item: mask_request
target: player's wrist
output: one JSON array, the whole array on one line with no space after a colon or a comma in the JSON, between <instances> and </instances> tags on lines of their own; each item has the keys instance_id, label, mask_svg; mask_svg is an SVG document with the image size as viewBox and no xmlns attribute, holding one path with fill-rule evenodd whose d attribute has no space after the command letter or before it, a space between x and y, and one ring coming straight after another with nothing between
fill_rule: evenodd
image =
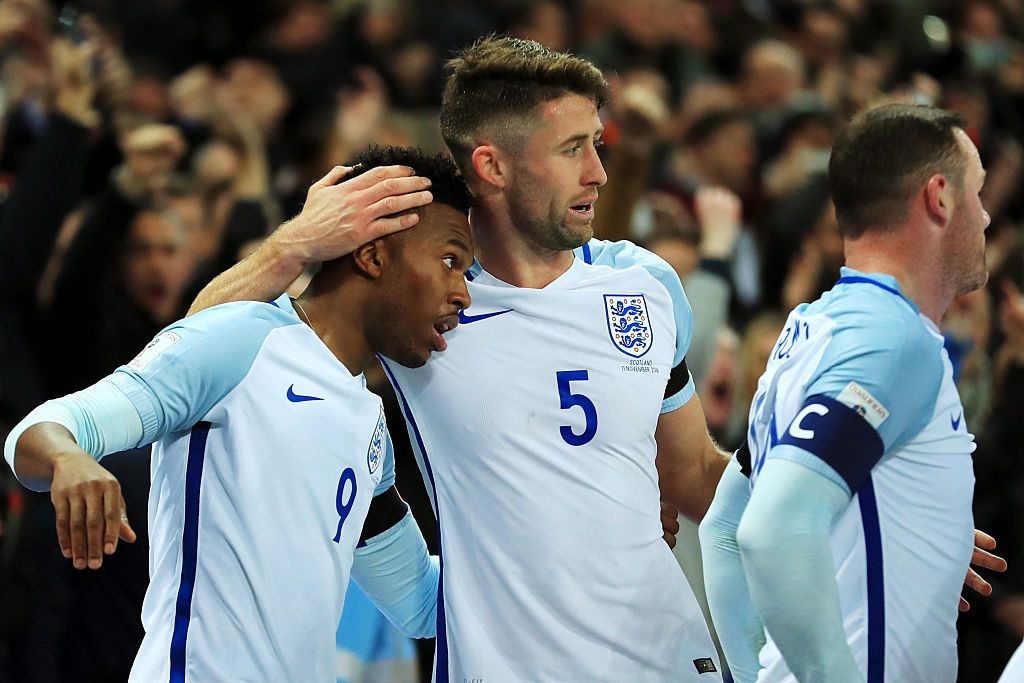
<instances>
[{"instance_id":1,"label":"player's wrist","mask_svg":"<svg viewBox=\"0 0 1024 683\"><path fill-rule=\"evenodd\" d=\"M293 273L295 277L304 270L317 262L316 256L306 240L296 239L295 234L303 231L298 217L282 225L280 229L265 242L264 249L267 259L274 269L288 275Z\"/></svg>"},{"instance_id":2,"label":"player's wrist","mask_svg":"<svg viewBox=\"0 0 1024 683\"><path fill-rule=\"evenodd\" d=\"M53 477L56 478L59 474L83 465L91 464L97 462L94 458L79 447L77 446L67 445L48 452L45 456L45 461L51 469Z\"/></svg>"}]
</instances>

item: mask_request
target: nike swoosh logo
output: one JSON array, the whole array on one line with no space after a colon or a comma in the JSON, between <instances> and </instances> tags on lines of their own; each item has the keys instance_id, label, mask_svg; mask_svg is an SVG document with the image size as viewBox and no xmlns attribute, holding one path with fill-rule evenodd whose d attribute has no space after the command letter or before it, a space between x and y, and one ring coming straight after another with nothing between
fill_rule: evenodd
<instances>
[{"instance_id":1,"label":"nike swoosh logo","mask_svg":"<svg viewBox=\"0 0 1024 683\"><path fill-rule=\"evenodd\" d=\"M962 412L955 418L951 416L951 424L953 431L957 431L960 425L963 416Z\"/></svg>"},{"instance_id":2,"label":"nike swoosh logo","mask_svg":"<svg viewBox=\"0 0 1024 683\"><path fill-rule=\"evenodd\" d=\"M507 310L498 311L477 315L466 315L464 311L460 310L458 313L458 317L460 324L467 324L483 320L504 314L512 311L514 309L505 309Z\"/></svg>"},{"instance_id":3,"label":"nike swoosh logo","mask_svg":"<svg viewBox=\"0 0 1024 683\"><path fill-rule=\"evenodd\" d=\"M287 397L290 402L296 402L317 401L324 400L323 398L307 395L296 394L294 391L294 385L291 385L287 391Z\"/></svg>"}]
</instances>

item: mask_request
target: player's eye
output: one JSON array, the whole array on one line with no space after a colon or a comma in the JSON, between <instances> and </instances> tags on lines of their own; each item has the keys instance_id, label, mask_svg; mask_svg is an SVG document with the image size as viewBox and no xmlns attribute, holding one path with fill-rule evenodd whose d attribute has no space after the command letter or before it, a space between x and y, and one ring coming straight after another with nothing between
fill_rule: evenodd
<instances>
[{"instance_id":1,"label":"player's eye","mask_svg":"<svg viewBox=\"0 0 1024 683\"><path fill-rule=\"evenodd\" d=\"M596 139L594 143L594 145L595 149L599 149L604 148L605 144L604 140L600 139Z\"/></svg>"},{"instance_id":2,"label":"player's eye","mask_svg":"<svg viewBox=\"0 0 1024 683\"><path fill-rule=\"evenodd\" d=\"M569 156L575 156L579 153L581 149L581 145L576 144L566 150L566 154Z\"/></svg>"},{"instance_id":3,"label":"player's eye","mask_svg":"<svg viewBox=\"0 0 1024 683\"><path fill-rule=\"evenodd\" d=\"M453 269L456 261L456 257L451 255L445 256L442 260L445 264L448 269Z\"/></svg>"}]
</instances>

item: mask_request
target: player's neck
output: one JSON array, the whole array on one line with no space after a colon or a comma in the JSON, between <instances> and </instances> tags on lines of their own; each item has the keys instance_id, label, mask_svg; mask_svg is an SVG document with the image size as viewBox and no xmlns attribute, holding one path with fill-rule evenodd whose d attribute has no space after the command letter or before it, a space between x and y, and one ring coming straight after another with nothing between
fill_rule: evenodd
<instances>
[{"instance_id":1,"label":"player's neck","mask_svg":"<svg viewBox=\"0 0 1024 683\"><path fill-rule=\"evenodd\" d=\"M295 300L296 311L303 320L353 376L363 373L374 354L367 339L361 317L351 313L363 309L354 298L344 299L338 291L318 291L312 287L299 298ZM345 305L339 305L339 297L345 301Z\"/></svg>"},{"instance_id":2,"label":"player's neck","mask_svg":"<svg viewBox=\"0 0 1024 683\"><path fill-rule=\"evenodd\" d=\"M847 240L845 244L845 261L847 266L866 273L881 273L889 275L896 279L904 296L914 302L923 314L938 325L953 299L943 292L941 266L942 261L938 253L931 253L926 245L908 243L907 236L892 233L876 235L867 234L855 240Z\"/></svg>"},{"instance_id":3,"label":"player's neck","mask_svg":"<svg viewBox=\"0 0 1024 683\"><path fill-rule=\"evenodd\" d=\"M572 250L553 250L542 247L527 240L509 223L500 221L488 221L485 216L473 213L472 225L477 259L486 271L502 281L517 287L539 289L545 287L566 272L572 265L574 258Z\"/></svg>"}]
</instances>

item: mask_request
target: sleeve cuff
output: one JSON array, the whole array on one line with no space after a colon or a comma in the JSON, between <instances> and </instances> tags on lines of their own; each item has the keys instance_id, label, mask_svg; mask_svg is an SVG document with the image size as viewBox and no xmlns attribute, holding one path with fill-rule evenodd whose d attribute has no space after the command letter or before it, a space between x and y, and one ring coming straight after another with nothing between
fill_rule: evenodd
<instances>
[{"instance_id":1,"label":"sleeve cuff","mask_svg":"<svg viewBox=\"0 0 1024 683\"><path fill-rule=\"evenodd\" d=\"M135 406L142 422L143 430L142 443L154 441L160 425L161 417L149 391L138 379L126 372L118 370L110 375L107 379L129 399Z\"/></svg>"},{"instance_id":2,"label":"sleeve cuff","mask_svg":"<svg viewBox=\"0 0 1024 683\"><path fill-rule=\"evenodd\" d=\"M853 495L848 484L832 467L818 456L799 447L787 444L780 444L771 450L770 459L779 459L797 463L823 476L839 486L850 495Z\"/></svg>"},{"instance_id":3,"label":"sleeve cuff","mask_svg":"<svg viewBox=\"0 0 1024 683\"><path fill-rule=\"evenodd\" d=\"M695 395L695 387L692 375L688 372L689 377L685 386L679 391L673 395L664 399L661 408L661 414L671 412L685 405Z\"/></svg>"}]
</instances>

